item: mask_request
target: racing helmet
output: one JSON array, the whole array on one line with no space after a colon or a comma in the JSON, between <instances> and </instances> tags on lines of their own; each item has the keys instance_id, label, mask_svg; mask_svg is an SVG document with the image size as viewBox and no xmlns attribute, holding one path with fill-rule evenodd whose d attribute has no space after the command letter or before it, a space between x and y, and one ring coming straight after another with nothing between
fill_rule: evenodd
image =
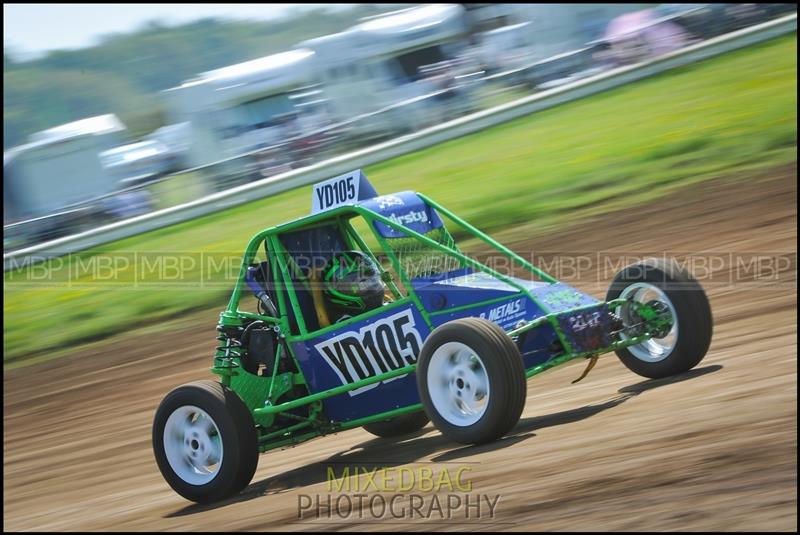
<instances>
[{"instance_id":1,"label":"racing helmet","mask_svg":"<svg viewBox=\"0 0 800 535\"><path fill-rule=\"evenodd\" d=\"M335 317L350 316L380 307L383 303L385 287L381 277L379 268L369 256L359 251L351 250L334 253L323 270L323 292L328 310Z\"/></svg>"}]
</instances>

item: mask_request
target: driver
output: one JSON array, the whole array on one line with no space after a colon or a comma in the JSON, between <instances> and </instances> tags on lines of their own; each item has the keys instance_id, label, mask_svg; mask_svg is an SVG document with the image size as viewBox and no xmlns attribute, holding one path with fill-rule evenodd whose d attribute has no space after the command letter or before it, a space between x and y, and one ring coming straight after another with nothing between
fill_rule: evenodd
<instances>
[{"instance_id":1,"label":"driver","mask_svg":"<svg viewBox=\"0 0 800 535\"><path fill-rule=\"evenodd\" d=\"M381 278L380 269L369 256L359 251L351 250L334 253L320 274L321 285L316 285L321 291L315 292L314 300L321 326L341 321L362 313L382 306L386 288Z\"/></svg>"}]
</instances>

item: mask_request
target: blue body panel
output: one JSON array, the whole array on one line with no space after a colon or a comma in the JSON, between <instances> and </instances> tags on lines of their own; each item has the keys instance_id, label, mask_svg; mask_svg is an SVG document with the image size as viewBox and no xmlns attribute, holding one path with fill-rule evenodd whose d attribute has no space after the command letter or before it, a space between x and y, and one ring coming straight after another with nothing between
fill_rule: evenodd
<instances>
[{"instance_id":1,"label":"blue body panel","mask_svg":"<svg viewBox=\"0 0 800 535\"><path fill-rule=\"evenodd\" d=\"M564 311L574 308L596 304L603 302L566 284L562 283L555 283L532 290L532 292L537 301L550 313Z\"/></svg>"},{"instance_id":2,"label":"blue body panel","mask_svg":"<svg viewBox=\"0 0 800 535\"><path fill-rule=\"evenodd\" d=\"M596 304L597 300L566 285L511 278L522 290L480 271L465 268L447 273L413 279L411 283L434 328L458 318L481 317L500 325L506 331L545 315L565 311L557 320L574 350L595 343L598 331L575 329L576 317L581 321L598 311L575 313L567 310ZM377 314L308 340L291 344L311 393L317 393L416 363L421 348L430 333L430 327L411 298L387 305ZM424 235L445 225L436 210L425 202L413 190L379 196L359 170L317 185L312 203L315 212L346 204L358 204L416 232ZM410 374L370 385L323 400L324 412L329 420L343 422L419 403L415 374ZM334 227L314 228L283 233L280 240L302 270L307 256L325 254L345 248L345 242ZM557 343L559 339L552 325L546 324L524 334L519 342L526 370L544 362L563 350ZM300 285L298 294L301 310L310 330L317 330L313 305ZM375 230L386 239L405 238L407 233L375 221ZM258 285L249 284L255 292Z\"/></svg>"},{"instance_id":3,"label":"blue body panel","mask_svg":"<svg viewBox=\"0 0 800 535\"><path fill-rule=\"evenodd\" d=\"M316 393L415 363L421 348L430 331L425 321L413 302L407 300L399 304L387 305L381 313L304 342L293 342L293 347L311 392ZM546 314L601 302L566 285L514 279L533 294L534 300L515 288L486 274L466 269L432 277L415 279L412 283L431 319L434 328L454 319L466 317L482 317L496 323L508 331L523 321L530 321ZM419 403L415 374L411 373L324 400L324 412L332 421L347 421ZM547 324L525 334L521 350L526 370L553 357L554 343L559 339L552 326ZM495 300L488 304L478 304L488 300Z\"/></svg>"},{"instance_id":4,"label":"blue body panel","mask_svg":"<svg viewBox=\"0 0 800 535\"><path fill-rule=\"evenodd\" d=\"M583 318L586 314L593 318L594 309L582 312L574 312L575 308L596 305L602 310L603 325L607 334L608 318L607 311L604 303L568 285L561 283L554 283L530 291L541 307L549 314L563 312L564 314L557 319L572 352L582 352L588 350L592 340L587 340L584 335L588 334L590 330L582 332L575 330L573 321L577 318ZM534 329L524 334L521 351L526 369L536 366L545 362L555 355L552 348L558 348L559 338L554 328L548 324Z\"/></svg>"},{"instance_id":5,"label":"blue body panel","mask_svg":"<svg viewBox=\"0 0 800 535\"><path fill-rule=\"evenodd\" d=\"M435 327L455 319L466 317L482 317L500 325L504 330L509 331L520 325L522 321L528 322L547 314L594 304L600 301L563 283L550 283L511 278L531 293L534 299L522 294L520 290L487 274L466 268L437 276L415 279L412 283L426 310L432 314L431 319ZM547 323L525 334L521 350L524 366L528 369L543 363L553 357L557 347L558 335L553 327ZM578 350L583 349L571 336L570 343ZM472 307L467 305L488 300L497 300L489 304L477 304ZM562 324L562 329L570 336L571 331ZM448 309L457 309L452 312Z\"/></svg>"},{"instance_id":6,"label":"blue body panel","mask_svg":"<svg viewBox=\"0 0 800 535\"><path fill-rule=\"evenodd\" d=\"M293 349L301 367L311 393L319 392L415 363L420 349L429 332L427 325L413 303L407 302L400 305L386 306L386 311L359 322L352 323L334 331L306 341L293 343ZM412 373L329 398L324 401L324 414L333 421L346 421L419 403L415 374Z\"/></svg>"},{"instance_id":7,"label":"blue body panel","mask_svg":"<svg viewBox=\"0 0 800 535\"><path fill-rule=\"evenodd\" d=\"M483 272L465 268L437 275L412 279L411 283L423 310L409 297L384 305L378 313L303 341L292 341L291 345L311 394L315 394L372 377L416 363L422 347L432 329L458 318L483 317L508 331L545 315L563 313L554 318L565 336L563 346L552 324L546 323L515 338L527 370L565 352L585 352L604 347L608 339L608 310L605 304L565 284L526 280L510 277L519 288ZM378 196L359 169L316 185L312 205L314 214L344 205L360 205L409 230L425 235L443 227L444 223L436 211L414 192L408 191ZM291 335L317 331L319 326L311 293L304 283L318 259L326 262L334 252L346 249L349 245L340 225L332 221L305 229L281 232L279 238L300 274L292 272L291 280L306 329L300 328L293 309L288 313ZM323 399L324 415L333 422L345 422L420 403L414 372ZM259 282L249 270L246 284L256 295L271 291L280 298L281 288L268 278ZM374 229L387 241L409 237L404 231L375 220Z\"/></svg>"}]
</instances>

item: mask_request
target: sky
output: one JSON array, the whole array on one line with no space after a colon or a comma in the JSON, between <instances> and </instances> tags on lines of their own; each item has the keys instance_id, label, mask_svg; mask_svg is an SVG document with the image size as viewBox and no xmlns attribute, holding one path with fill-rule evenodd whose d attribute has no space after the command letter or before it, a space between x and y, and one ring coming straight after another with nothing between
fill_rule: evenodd
<instances>
[{"instance_id":1,"label":"sky","mask_svg":"<svg viewBox=\"0 0 800 535\"><path fill-rule=\"evenodd\" d=\"M95 44L98 37L110 33L132 31L149 20L158 19L171 23L183 23L210 16L239 19L258 19L267 20L283 16L294 11L318 7L326 4L3 4L4 49L8 46L16 59L33 59L49 50L82 48ZM347 7L353 4L336 4L331 9Z\"/></svg>"}]
</instances>

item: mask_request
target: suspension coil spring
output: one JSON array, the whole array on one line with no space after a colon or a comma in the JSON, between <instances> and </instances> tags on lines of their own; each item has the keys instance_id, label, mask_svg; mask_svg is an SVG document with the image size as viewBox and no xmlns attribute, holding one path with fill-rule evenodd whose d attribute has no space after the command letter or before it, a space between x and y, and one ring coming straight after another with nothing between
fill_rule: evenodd
<instances>
[{"instance_id":1,"label":"suspension coil spring","mask_svg":"<svg viewBox=\"0 0 800 535\"><path fill-rule=\"evenodd\" d=\"M217 344L215 348L215 358L222 360L224 363L224 367L235 367L234 358L241 358L242 354L242 345L239 338L232 336L221 328L217 327L218 335L216 336Z\"/></svg>"}]
</instances>

